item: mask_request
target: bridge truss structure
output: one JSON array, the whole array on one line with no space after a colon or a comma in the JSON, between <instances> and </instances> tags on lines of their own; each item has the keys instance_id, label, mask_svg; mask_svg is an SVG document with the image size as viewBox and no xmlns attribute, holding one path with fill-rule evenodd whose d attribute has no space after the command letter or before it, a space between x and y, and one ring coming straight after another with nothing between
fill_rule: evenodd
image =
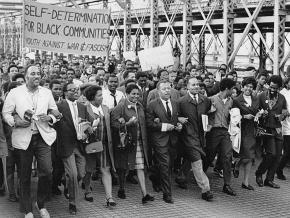
<instances>
[{"instance_id":1,"label":"bridge truss structure","mask_svg":"<svg viewBox=\"0 0 290 218\"><path fill-rule=\"evenodd\" d=\"M89 8L111 8L111 27L109 44L111 48L117 48L120 54L127 51L138 51L142 48L155 47L170 43L171 47L181 50L182 63L184 68L187 62L193 60L203 68L206 64L206 58L209 54L215 62L220 57L222 63L228 65L230 70L234 68L235 59L243 45L250 42L251 48L250 56L253 55L259 57L259 70L265 70L266 61L270 61L274 74L280 74L284 69L285 64L290 56L290 45L287 36L290 31L290 0L168 0L72 0L60 1L56 3L61 6ZM2 13L0 12L0 48L5 53L20 54L22 45L21 11Z\"/></svg>"}]
</instances>

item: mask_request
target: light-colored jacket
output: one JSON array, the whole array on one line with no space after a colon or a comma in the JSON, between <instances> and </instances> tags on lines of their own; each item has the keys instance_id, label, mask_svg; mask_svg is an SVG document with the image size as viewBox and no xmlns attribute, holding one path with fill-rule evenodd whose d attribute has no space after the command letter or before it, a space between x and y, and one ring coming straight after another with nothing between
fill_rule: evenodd
<instances>
[{"instance_id":1,"label":"light-colored jacket","mask_svg":"<svg viewBox=\"0 0 290 218\"><path fill-rule=\"evenodd\" d=\"M24 117L24 113L28 110L33 110L33 106L35 103L35 115L47 114L49 109L58 110L52 94L50 90L43 87L39 87L39 91L36 99L34 103L32 97L27 88L25 84L24 84L10 91L4 103L2 114L4 119L10 126L14 126L15 122L12 115L15 111L20 117L22 120ZM18 149L26 150L30 143L32 135L32 127L30 126L26 128L13 128L12 133L12 146ZM48 122L39 121L35 121L37 128L43 139L49 146L56 140L56 132L53 128L49 126ZM55 123L56 119L51 115L50 115Z\"/></svg>"}]
</instances>

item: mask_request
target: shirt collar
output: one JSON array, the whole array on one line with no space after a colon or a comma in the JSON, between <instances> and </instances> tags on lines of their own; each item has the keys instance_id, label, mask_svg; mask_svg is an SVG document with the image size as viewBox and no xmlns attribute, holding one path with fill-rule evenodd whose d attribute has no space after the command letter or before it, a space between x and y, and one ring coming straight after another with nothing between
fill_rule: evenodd
<instances>
[{"instance_id":1,"label":"shirt collar","mask_svg":"<svg viewBox=\"0 0 290 218\"><path fill-rule=\"evenodd\" d=\"M94 113L104 115L101 105L98 107L97 107L90 103L92 109Z\"/></svg>"},{"instance_id":2,"label":"shirt collar","mask_svg":"<svg viewBox=\"0 0 290 218\"><path fill-rule=\"evenodd\" d=\"M192 94L188 91L189 96L194 100L198 100L198 94L192 95L194 94ZM194 97L195 95L195 99Z\"/></svg>"},{"instance_id":3,"label":"shirt collar","mask_svg":"<svg viewBox=\"0 0 290 218\"><path fill-rule=\"evenodd\" d=\"M160 100L161 100L163 104L166 104L167 101L170 105L171 103L170 98L166 101L167 100L163 100L160 96Z\"/></svg>"}]
</instances>

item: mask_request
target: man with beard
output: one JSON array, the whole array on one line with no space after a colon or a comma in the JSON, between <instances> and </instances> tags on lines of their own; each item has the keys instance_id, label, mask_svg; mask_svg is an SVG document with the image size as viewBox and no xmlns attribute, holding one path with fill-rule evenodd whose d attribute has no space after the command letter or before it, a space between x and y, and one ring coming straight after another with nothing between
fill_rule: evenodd
<instances>
[{"instance_id":1,"label":"man with beard","mask_svg":"<svg viewBox=\"0 0 290 218\"><path fill-rule=\"evenodd\" d=\"M269 83L269 89L258 96L259 102L260 107L263 112L262 118L260 122L262 126L266 130L269 135L264 135L264 144L265 154L262 161L259 166L256 172L256 182L260 187L264 186L268 186L274 188L279 188L281 187L274 182L274 176L276 171L279 164L282 153L283 145L282 129L281 123L289 114L287 110L287 104L284 96L278 92L280 87L282 86L282 79L279 75L275 75L270 78ZM267 172L266 178L263 183L262 175Z\"/></svg>"}]
</instances>

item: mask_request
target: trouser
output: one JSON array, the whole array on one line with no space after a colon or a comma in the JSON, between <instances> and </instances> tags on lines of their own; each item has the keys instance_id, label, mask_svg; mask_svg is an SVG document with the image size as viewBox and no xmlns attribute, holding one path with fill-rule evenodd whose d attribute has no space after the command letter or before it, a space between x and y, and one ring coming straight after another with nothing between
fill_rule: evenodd
<instances>
[{"instance_id":1,"label":"trouser","mask_svg":"<svg viewBox=\"0 0 290 218\"><path fill-rule=\"evenodd\" d=\"M199 187L201 188L203 194L204 192L210 191L210 187L208 178L206 174L204 173L203 168L202 160L197 160L199 161L192 162L192 168L195 179Z\"/></svg>"},{"instance_id":2,"label":"trouser","mask_svg":"<svg viewBox=\"0 0 290 218\"><path fill-rule=\"evenodd\" d=\"M48 197L50 193L50 189L47 187L51 187L52 168L51 157L51 147L45 143L43 139L40 134L33 134L31 140L27 150L18 150L20 158L20 206L22 210L26 213L32 212L31 189L31 168L34 155L37 161L38 177L37 202L39 209L43 209L45 201Z\"/></svg>"},{"instance_id":3,"label":"trouser","mask_svg":"<svg viewBox=\"0 0 290 218\"><path fill-rule=\"evenodd\" d=\"M160 184L162 192L165 194L171 195L171 180L172 162L174 159L173 154L174 156L174 152L173 149L169 146L164 147L156 146L154 149L154 158L156 161L156 163L160 180Z\"/></svg>"},{"instance_id":4,"label":"trouser","mask_svg":"<svg viewBox=\"0 0 290 218\"><path fill-rule=\"evenodd\" d=\"M57 154L57 152L56 143L52 143L54 144L51 147L51 151L52 165L53 169L52 174L52 187L54 188L58 187L61 183L61 180L64 173L64 165L62 160Z\"/></svg>"},{"instance_id":5,"label":"trouser","mask_svg":"<svg viewBox=\"0 0 290 218\"><path fill-rule=\"evenodd\" d=\"M15 170L15 165L17 168L17 175L19 178L20 174L19 175L20 167L20 158L18 150L14 149L16 150L8 150L8 155L6 161L7 161L6 165L7 181L8 190L10 195L16 196L14 184L15 184L14 178ZM18 180L17 183L18 185Z\"/></svg>"},{"instance_id":6,"label":"trouser","mask_svg":"<svg viewBox=\"0 0 290 218\"><path fill-rule=\"evenodd\" d=\"M273 136L264 136L264 145L265 153L261 162L256 172L256 176L261 176L265 173L267 172L266 179L268 181L273 181L275 173L279 165L280 159L282 154L283 144L283 139L282 135L277 133L275 129L271 129L271 134L272 132Z\"/></svg>"},{"instance_id":7,"label":"trouser","mask_svg":"<svg viewBox=\"0 0 290 218\"><path fill-rule=\"evenodd\" d=\"M283 138L284 142L283 140L283 144L284 150L283 155L281 159L280 163L278 167L277 172L278 173L282 174L283 172L283 170L287 163L289 162L290 158L290 135L284 135Z\"/></svg>"},{"instance_id":8,"label":"trouser","mask_svg":"<svg viewBox=\"0 0 290 218\"><path fill-rule=\"evenodd\" d=\"M204 168L205 172L214 159L218 151L222 163L224 178L224 184L226 185L230 185L231 181L231 169L232 149L232 145L228 131L226 128L213 128L211 131L206 134L206 146L205 150L206 154L204 166Z\"/></svg>"},{"instance_id":9,"label":"trouser","mask_svg":"<svg viewBox=\"0 0 290 218\"><path fill-rule=\"evenodd\" d=\"M79 187L78 183L85 175L85 167L86 163L85 158L80 152L78 148L75 148L72 154L68 157L67 158L63 158L64 167L65 171L66 181L68 181L68 183L69 203L75 205L78 199Z\"/></svg>"},{"instance_id":10,"label":"trouser","mask_svg":"<svg viewBox=\"0 0 290 218\"><path fill-rule=\"evenodd\" d=\"M0 157L0 189L3 190L5 189L4 183L4 179L3 164L2 160Z\"/></svg>"}]
</instances>

